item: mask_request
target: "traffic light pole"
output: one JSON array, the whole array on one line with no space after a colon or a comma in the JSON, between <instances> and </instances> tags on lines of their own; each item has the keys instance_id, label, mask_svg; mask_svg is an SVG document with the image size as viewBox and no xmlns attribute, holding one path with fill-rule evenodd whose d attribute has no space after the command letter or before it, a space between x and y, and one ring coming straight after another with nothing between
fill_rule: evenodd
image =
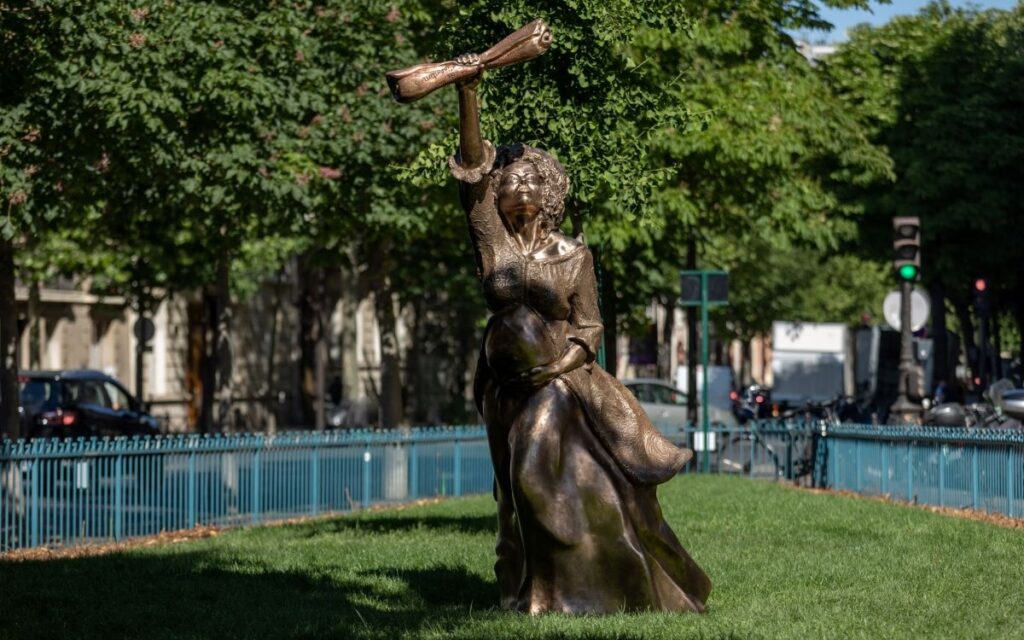
<instances>
[{"instance_id":1,"label":"traffic light pole","mask_svg":"<svg viewBox=\"0 0 1024 640\"><path fill-rule=\"evenodd\" d=\"M916 423L921 415L921 406L910 399L910 384L915 365L914 360L912 329L911 299L913 284L910 280L901 280L901 292L900 323L901 347L899 365L898 398L890 409L890 417L904 423Z\"/></svg>"},{"instance_id":2,"label":"traffic light pole","mask_svg":"<svg viewBox=\"0 0 1024 640\"><path fill-rule=\"evenodd\" d=\"M709 409L708 405L709 395L709 384L710 378L708 369L709 357L708 278L705 272L701 277L701 355L703 378L701 389L701 417L703 436L703 469L704 473L710 473L709 417Z\"/></svg>"},{"instance_id":3,"label":"traffic light pole","mask_svg":"<svg viewBox=\"0 0 1024 640\"><path fill-rule=\"evenodd\" d=\"M979 393L988 387L990 378L994 375L990 370L989 335L989 318L987 309L982 308L979 313L978 342L978 355L977 359L978 365L977 372L977 376L980 382L977 386Z\"/></svg>"},{"instance_id":4,"label":"traffic light pole","mask_svg":"<svg viewBox=\"0 0 1024 640\"><path fill-rule=\"evenodd\" d=\"M728 275L725 271L707 270L689 270L679 272L682 278L679 305L691 308L700 307L700 352L702 381L700 393L700 440L694 433L694 450L698 449L698 442L702 443L699 448L701 456L696 464L706 472L710 471L711 465L710 453L712 449L709 414L709 387L710 383L709 360L709 307L728 304ZM697 375L690 375L688 379L688 388L694 389ZM695 394L689 393L688 402L693 402ZM691 341L689 350L693 354L695 346Z\"/></svg>"}]
</instances>

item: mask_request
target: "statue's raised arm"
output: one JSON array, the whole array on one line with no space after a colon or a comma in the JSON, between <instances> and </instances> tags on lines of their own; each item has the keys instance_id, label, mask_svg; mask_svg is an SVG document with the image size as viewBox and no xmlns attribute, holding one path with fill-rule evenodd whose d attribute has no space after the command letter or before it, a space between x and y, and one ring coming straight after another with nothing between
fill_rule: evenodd
<instances>
[{"instance_id":1,"label":"statue's raised arm","mask_svg":"<svg viewBox=\"0 0 1024 640\"><path fill-rule=\"evenodd\" d=\"M403 103L413 102L446 85L456 84L459 92L460 118L460 164L467 169L476 168L484 159L485 153L479 125L479 109L476 92L476 87L484 71L533 59L547 51L551 43L551 32L543 20L537 19L524 26L481 54L463 54L450 61L438 63L426 63L388 73L387 80L395 99Z\"/></svg>"},{"instance_id":2,"label":"statue's raised arm","mask_svg":"<svg viewBox=\"0 0 1024 640\"><path fill-rule=\"evenodd\" d=\"M413 102L444 86L478 77L481 71L527 61L537 57L547 51L551 43L551 32L543 20L537 19L524 26L486 51L476 56L462 56L455 60L437 63L427 63L386 73L387 80L395 99L404 103ZM464 62L469 57L473 57L473 63Z\"/></svg>"}]
</instances>

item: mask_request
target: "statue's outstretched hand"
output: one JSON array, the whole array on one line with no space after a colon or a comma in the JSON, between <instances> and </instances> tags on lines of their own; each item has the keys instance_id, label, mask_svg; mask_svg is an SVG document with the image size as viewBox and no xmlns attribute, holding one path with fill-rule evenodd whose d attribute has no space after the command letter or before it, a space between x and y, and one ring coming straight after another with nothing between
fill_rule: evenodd
<instances>
[{"instance_id":1,"label":"statue's outstretched hand","mask_svg":"<svg viewBox=\"0 0 1024 640\"><path fill-rule=\"evenodd\" d=\"M461 88L467 88L471 89L476 87L482 77L484 68L479 55L475 53L467 53L456 56L454 60L457 64L465 66L474 66L478 68L476 74L467 79L458 81L457 85Z\"/></svg>"}]
</instances>

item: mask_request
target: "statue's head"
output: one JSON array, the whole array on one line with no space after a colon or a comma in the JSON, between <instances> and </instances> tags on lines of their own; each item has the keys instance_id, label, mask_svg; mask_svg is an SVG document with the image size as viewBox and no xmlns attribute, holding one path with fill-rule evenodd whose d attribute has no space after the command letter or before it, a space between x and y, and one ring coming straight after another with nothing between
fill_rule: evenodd
<instances>
[{"instance_id":1,"label":"statue's head","mask_svg":"<svg viewBox=\"0 0 1024 640\"><path fill-rule=\"evenodd\" d=\"M569 189L569 180L561 164L552 156L544 151L520 144L501 147L498 152L491 178L495 186L498 208L505 216L520 216L529 219L537 215L541 216L541 224L545 234L558 229L564 217L564 201Z\"/></svg>"}]
</instances>

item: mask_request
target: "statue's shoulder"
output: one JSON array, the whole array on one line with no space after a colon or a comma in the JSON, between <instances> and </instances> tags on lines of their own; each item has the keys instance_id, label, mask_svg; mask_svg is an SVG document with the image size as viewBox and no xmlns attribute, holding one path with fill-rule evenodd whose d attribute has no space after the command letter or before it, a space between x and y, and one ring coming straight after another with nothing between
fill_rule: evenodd
<instances>
[{"instance_id":1,"label":"statue's shoulder","mask_svg":"<svg viewBox=\"0 0 1024 640\"><path fill-rule=\"evenodd\" d=\"M554 244L557 254L565 256L571 254L575 255L578 253L581 257L589 252L585 244L580 240L576 238L558 231L554 231L551 235L556 242Z\"/></svg>"}]
</instances>

